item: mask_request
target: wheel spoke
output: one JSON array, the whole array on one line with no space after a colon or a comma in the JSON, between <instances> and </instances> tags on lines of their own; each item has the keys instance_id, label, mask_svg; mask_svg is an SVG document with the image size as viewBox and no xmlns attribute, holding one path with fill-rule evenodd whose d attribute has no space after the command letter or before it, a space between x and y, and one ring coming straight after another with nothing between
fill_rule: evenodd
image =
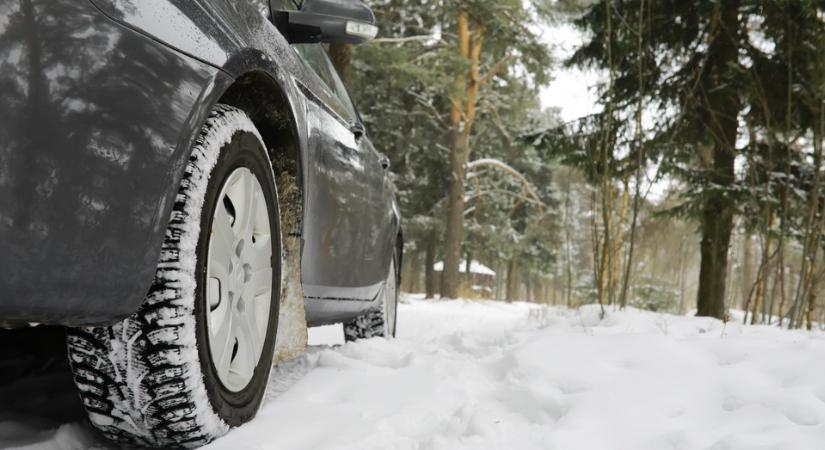
<instances>
[{"instance_id":1,"label":"wheel spoke","mask_svg":"<svg viewBox=\"0 0 825 450\"><path fill-rule=\"evenodd\" d=\"M231 218L223 205L218 206L212 225L212 234L210 240L210 249L209 260L210 276L216 277L224 284L226 284L232 255L232 248L234 237L234 232L231 226Z\"/></svg>"},{"instance_id":2,"label":"wheel spoke","mask_svg":"<svg viewBox=\"0 0 825 450\"><path fill-rule=\"evenodd\" d=\"M251 378L252 374L257 363L257 358L259 351L258 333L254 324L254 319L250 320L252 314L248 314L238 311L235 316L235 331L238 341L238 348L237 353L233 361L231 371L242 378L247 379Z\"/></svg>"},{"instance_id":3,"label":"wheel spoke","mask_svg":"<svg viewBox=\"0 0 825 450\"><path fill-rule=\"evenodd\" d=\"M226 376L229 370L235 338L233 331L235 326L232 312L229 310L231 306L224 302L222 306L210 315L212 317L218 316L217 322L210 320L212 327L210 338L210 342L212 350L212 355L216 370L220 377Z\"/></svg>"},{"instance_id":4,"label":"wheel spoke","mask_svg":"<svg viewBox=\"0 0 825 450\"><path fill-rule=\"evenodd\" d=\"M254 299L264 294L271 293L273 284L273 272L271 268L267 267L267 268L260 269L252 273L252 276L249 282L246 286L245 298L250 299Z\"/></svg>"},{"instance_id":5,"label":"wheel spoke","mask_svg":"<svg viewBox=\"0 0 825 450\"><path fill-rule=\"evenodd\" d=\"M269 221L268 211L266 207L266 200L262 189L256 189L254 201L255 202L254 207L252 230L256 235L269 235L270 231L269 226L270 222Z\"/></svg>"},{"instance_id":6,"label":"wheel spoke","mask_svg":"<svg viewBox=\"0 0 825 450\"><path fill-rule=\"evenodd\" d=\"M238 237L251 238L253 227L253 220L257 203L257 190L255 185L257 182L254 176L249 171L244 171L239 180L239 201L235 204L237 221L234 228Z\"/></svg>"},{"instance_id":7,"label":"wheel spoke","mask_svg":"<svg viewBox=\"0 0 825 450\"><path fill-rule=\"evenodd\" d=\"M263 234L261 235L256 235L255 243L250 246L248 250L249 251L248 258L249 263L255 268L272 267L272 247L271 236L267 234Z\"/></svg>"},{"instance_id":8,"label":"wheel spoke","mask_svg":"<svg viewBox=\"0 0 825 450\"><path fill-rule=\"evenodd\" d=\"M246 346L253 351L253 355L256 354L260 346L262 340L260 334L260 332L255 315L256 310L252 302L247 301L247 307L245 311L239 313L239 328L241 331Z\"/></svg>"}]
</instances>

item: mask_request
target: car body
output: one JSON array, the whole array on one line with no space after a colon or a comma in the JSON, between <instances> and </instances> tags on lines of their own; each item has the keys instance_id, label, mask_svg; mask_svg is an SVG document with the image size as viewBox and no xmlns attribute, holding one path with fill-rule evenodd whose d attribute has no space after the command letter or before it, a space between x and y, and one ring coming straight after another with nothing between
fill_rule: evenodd
<instances>
[{"instance_id":1,"label":"car body","mask_svg":"<svg viewBox=\"0 0 825 450\"><path fill-rule=\"evenodd\" d=\"M137 311L151 286L167 224L191 149L210 110L220 102L243 108L255 122L274 158L287 158L302 190L301 226L287 232L302 235L301 276L309 325L347 321L374 306L400 237L400 216L385 157L375 150L347 93L320 44L291 45L268 18L269 4L254 0L0 0L0 279L0 322L9 327L33 322L71 326L111 324Z\"/></svg>"}]
</instances>

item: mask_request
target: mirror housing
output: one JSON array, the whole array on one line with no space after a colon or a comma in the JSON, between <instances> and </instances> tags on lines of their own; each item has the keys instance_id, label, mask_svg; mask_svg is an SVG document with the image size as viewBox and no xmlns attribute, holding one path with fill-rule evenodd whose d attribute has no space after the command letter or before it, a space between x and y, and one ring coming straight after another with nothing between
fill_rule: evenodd
<instances>
[{"instance_id":1,"label":"mirror housing","mask_svg":"<svg viewBox=\"0 0 825 450\"><path fill-rule=\"evenodd\" d=\"M374 12L360 0L304 0L299 11L283 10L278 10L273 7L281 0L270 0L270 6L272 13L272 21L291 44L323 43L338 44L352 44L357 45L365 43L373 39L378 34Z\"/></svg>"}]
</instances>

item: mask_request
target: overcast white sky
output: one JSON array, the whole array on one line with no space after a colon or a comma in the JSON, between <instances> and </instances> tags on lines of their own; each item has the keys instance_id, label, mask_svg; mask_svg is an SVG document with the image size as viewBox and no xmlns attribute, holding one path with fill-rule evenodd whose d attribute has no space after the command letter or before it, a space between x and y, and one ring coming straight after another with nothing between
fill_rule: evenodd
<instances>
[{"instance_id":1,"label":"overcast white sky","mask_svg":"<svg viewBox=\"0 0 825 450\"><path fill-rule=\"evenodd\" d=\"M552 47L554 57L557 63L553 70L553 82L541 91L541 103L544 108L556 107L560 108L562 121L571 121L596 112L596 92L594 87L599 80L599 75L591 71L583 71L576 69L567 69L561 66L561 62L571 55L577 46L583 42L583 35L570 25L560 24L542 29L542 38Z\"/></svg>"}]
</instances>

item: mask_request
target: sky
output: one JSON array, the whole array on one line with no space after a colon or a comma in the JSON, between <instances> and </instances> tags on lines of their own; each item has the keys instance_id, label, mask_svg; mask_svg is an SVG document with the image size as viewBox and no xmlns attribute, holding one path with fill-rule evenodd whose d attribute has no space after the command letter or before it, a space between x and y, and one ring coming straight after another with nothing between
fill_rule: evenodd
<instances>
[{"instance_id":1,"label":"sky","mask_svg":"<svg viewBox=\"0 0 825 450\"><path fill-rule=\"evenodd\" d=\"M596 112L596 92L594 87L599 81L599 74L592 71L586 71L561 67L561 62L571 55L577 46L581 44L584 38L583 34L568 24L559 24L546 27L541 31L543 40L551 47L556 64L553 70L553 81L546 87L542 89L540 98L543 108L559 108L561 117L566 122L572 121Z\"/></svg>"}]
</instances>

